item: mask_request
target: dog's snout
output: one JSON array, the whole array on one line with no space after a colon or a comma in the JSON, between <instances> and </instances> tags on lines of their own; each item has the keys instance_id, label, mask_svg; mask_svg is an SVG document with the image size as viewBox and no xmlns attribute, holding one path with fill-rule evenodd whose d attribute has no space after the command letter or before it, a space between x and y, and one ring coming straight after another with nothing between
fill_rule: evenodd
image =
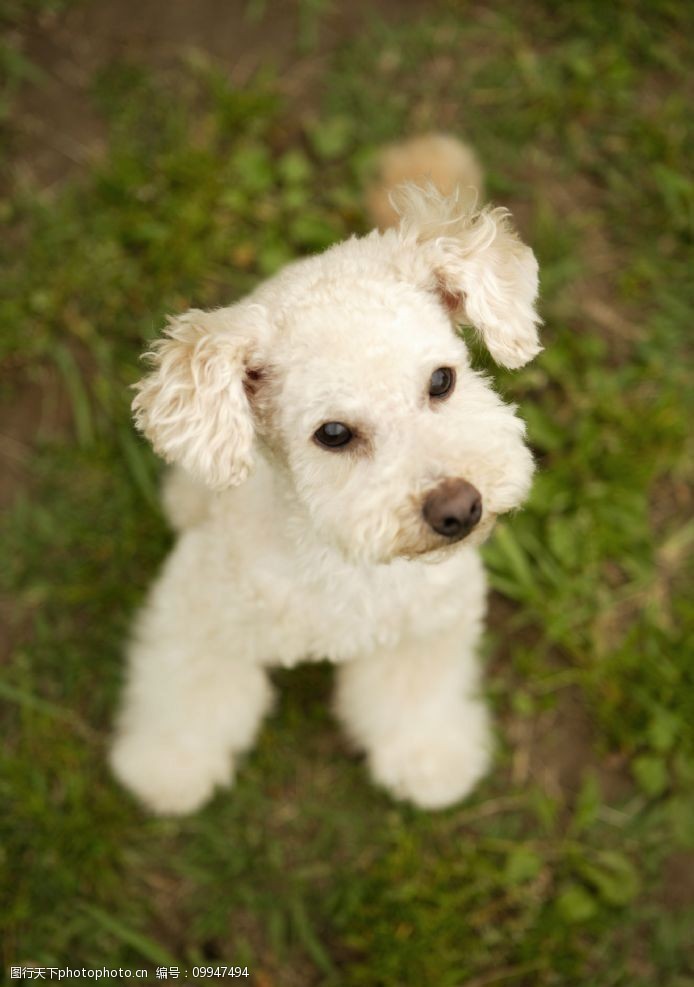
<instances>
[{"instance_id":1,"label":"dog's snout","mask_svg":"<svg viewBox=\"0 0 694 987\"><path fill-rule=\"evenodd\" d=\"M422 511L427 524L436 532L454 541L465 537L478 523L482 514L482 498L477 489L464 479L447 479L429 492L424 501Z\"/></svg>"}]
</instances>

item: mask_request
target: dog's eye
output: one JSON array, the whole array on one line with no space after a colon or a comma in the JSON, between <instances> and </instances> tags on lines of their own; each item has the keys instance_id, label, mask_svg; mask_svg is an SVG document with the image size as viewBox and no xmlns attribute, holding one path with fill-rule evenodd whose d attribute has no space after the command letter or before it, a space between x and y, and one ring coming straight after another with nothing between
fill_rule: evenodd
<instances>
[{"instance_id":1,"label":"dog's eye","mask_svg":"<svg viewBox=\"0 0 694 987\"><path fill-rule=\"evenodd\" d=\"M328 422L319 427L314 434L314 439L321 445L328 448L333 449L339 448L347 445L353 438L353 434L349 427L342 423L338 422Z\"/></svg>"},{"instance_id":2,"label":"dog's eye","mask_svg":"<svg viewBox=\"0 0 694 987\"><path fill-rule=\"evenodd\" d=\"M441 398L446 396L453 390L455 383L455 372L453 368L446 367L442 367L437 369L432 373L429 384L429 396L436 398Z\"/></svg>"}]
</instances>

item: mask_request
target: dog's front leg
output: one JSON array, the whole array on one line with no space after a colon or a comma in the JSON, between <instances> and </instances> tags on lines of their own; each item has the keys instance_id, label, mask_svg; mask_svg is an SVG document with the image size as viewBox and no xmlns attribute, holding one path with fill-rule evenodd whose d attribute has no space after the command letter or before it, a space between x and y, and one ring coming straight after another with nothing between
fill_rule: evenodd
<instances>
[{"instance_id":1,"label":"dog's front leg","mask_svg":"<svg viewBox=\"0 0 694 987\"><path fill-rule=\"evenodd\" d=\"M336 706L338 715L355 743L367 752L369 766L373 777L396 797L406 799L423 808L432 809L443 808L458 801L469 792L488 767L491 744L486 708L477 694L477 664L474 649L477 628L457 628L435 639L406 640L390 650L379 650L347 663L339 668Z\"/></svg>"},{"instance_id":2,"label":"dog's front leg","mask_svg":"<svg viewBox=\"0 0 694 987\"><path fill-rule=\"evenodd\" d=\"M226 586L222 578L215 582L216 559L203 537L194 532L180 540L141 614L129 655L129 673L110 765L119 780L155 813L180 814L194 811L208 799L216 786L231 783L235 755L251 746L261 720L270 705L271 694L265 671L253 660L252 643L244 637L243 606L233 585Z\"/></svg>"}]
</instances>

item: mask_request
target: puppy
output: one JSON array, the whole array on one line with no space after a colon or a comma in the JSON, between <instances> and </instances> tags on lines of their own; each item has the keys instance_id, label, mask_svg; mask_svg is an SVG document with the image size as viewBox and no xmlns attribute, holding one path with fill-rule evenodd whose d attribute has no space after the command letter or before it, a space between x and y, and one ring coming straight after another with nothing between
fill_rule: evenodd
<instances>
[{"instance_id":1,"label":"puppy","mask_svg":"<svg viewBox=\"0 0 694 987\"><path fill-rule=\"evenodd\" d=\"M383 171L386 188L372 190L371 204L392 200L399 218L393 227L386 209L378 217L388 228L342 242L318 256L294 262L234 305L209 312L193 310L173 319L148 355L152 370L138 385L133 406L137 425L164 459L177 465L166 481L164 504L179 537L137 620L130 647L128 678L110 763L117 777L155 813L187 813L203 805L217 786L230 784L240 755L251 746L272 700L267 668L327 658L338 665L335 709L350 738L366 755L372 778L395 796L433 810L464 798L489 765L491 743L487 712L480 698L476 652L485 608L485 577L478 550L499 516L520 506L529 491L534 462L524 442L524 425L482 374L473 370L458 324L472 325L498 364L518 368L538 354L537 264L531 250L520 242L504 208L476 208L466 178L480 180L471 153L451 140L433 137L387 150ZM427 140L437 183L388 188L389 161L397 160L398 179L422 176Z\"/></svg>"}]
</instances>

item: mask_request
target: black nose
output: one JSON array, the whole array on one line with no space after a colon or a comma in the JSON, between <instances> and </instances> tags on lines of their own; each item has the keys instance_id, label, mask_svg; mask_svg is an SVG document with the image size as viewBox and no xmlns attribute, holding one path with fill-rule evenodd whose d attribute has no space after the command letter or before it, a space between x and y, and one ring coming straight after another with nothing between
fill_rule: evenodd
<instances>
[{"instance_id":1,"label":"black nose","mask_svg":"<svg viewBox=\"0 0 694 987\"><path fill-rule=\"evenodd\" d=\"M433 530L453 541L463 538L478 524L482 514L482 498L476 488L464 479L446 479L426 495L422 510L425 520Z\"/></svg>"}]
</instances>

